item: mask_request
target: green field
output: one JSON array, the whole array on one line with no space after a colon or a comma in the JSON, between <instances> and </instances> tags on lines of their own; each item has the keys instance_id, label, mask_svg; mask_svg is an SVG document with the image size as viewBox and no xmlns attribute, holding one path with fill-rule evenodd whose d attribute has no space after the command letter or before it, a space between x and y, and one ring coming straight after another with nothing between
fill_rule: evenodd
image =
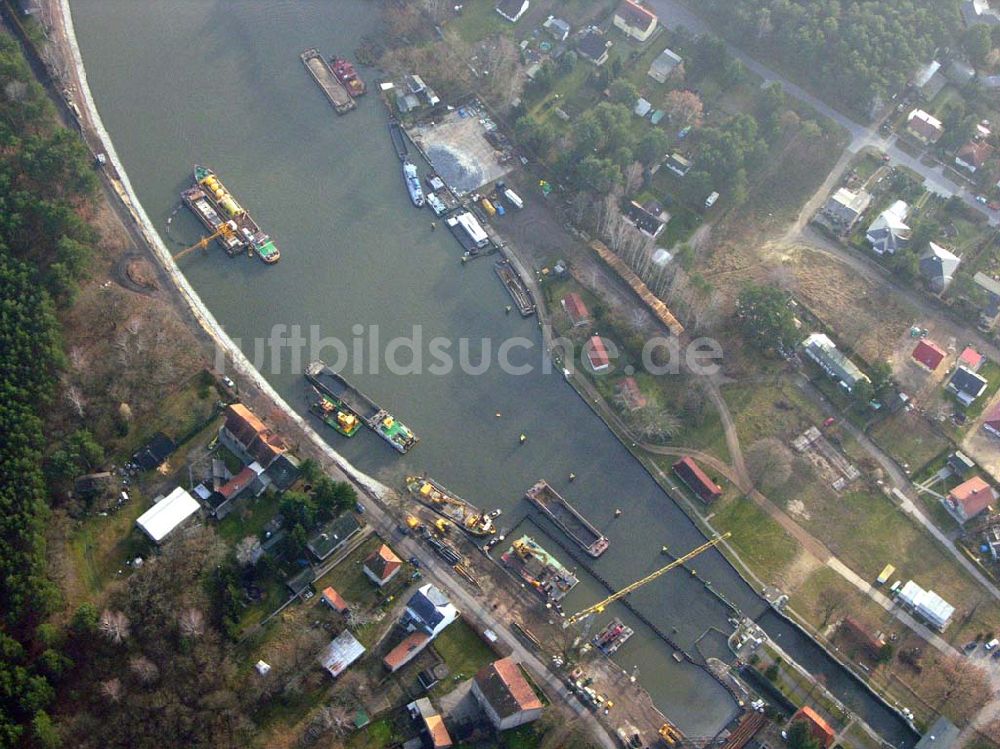
<instances>
[{"instance_id":1,"label":"green field","mask_svg":"<svg viewBox=\"0 0 1000 749\"><path fill-rule=\"evenodd\" d=\"M448 666L450 673L449 680L471 677L485 665L499 658L463 618L459 618L445 629L433 642L433 647ZM449 692L452 684L446 684L441 693Z\"/></svg>"}]
</instances>

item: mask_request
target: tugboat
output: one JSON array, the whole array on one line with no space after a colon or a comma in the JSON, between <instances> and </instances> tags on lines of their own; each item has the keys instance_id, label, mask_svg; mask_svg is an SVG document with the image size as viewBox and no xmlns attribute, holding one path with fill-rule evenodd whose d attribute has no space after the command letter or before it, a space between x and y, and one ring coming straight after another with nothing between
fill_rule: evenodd
<instances>
[{"instance_id":1,"label":"tugboat","mask_svg":"<svg viewBox=\"0 0 1000 749\"><path fill-rule=\"evenodd\" d=\"M338 57L333 57L330 62L331 69L336 77L346 88L349 94L354 98L364 95L367 90L366 85L362 79L358 76L352 63L345 59Z\"/></svg>"},{"instance_id":2,"label":"tugboat","mask_svg":"<svg viewBox=\"0 0 1000 749\"><path fill-rule=\"evenodd\" d=\"M408 161L404 161L403 166L403 173L406 184L411 200L416 207L421 208L425 202L425 198L418 174L416 166Z\"/></svg>"},{"instance_id":3,"label":"tugboat","mask_svg":"<svg viewBox=\"0 0 1000 749\"><path fill-rule=\"evenodd\" d=\"M317 391L318 398L311 406L310 410L315 414L328 426L332 428L345 437L352 437L361 426L361 422L357 415L334 399Z\"/></svg>"},{"instance_id":4,"label":"tugboat","mask_svg":"<svg viewBox=\"0 0 1000 749\"><path fill-rule=\"evenodd\" d=\"M634 633L632 629L623 623L620 618L615 618L606 628L593 638L594 645L602 652L608 655L615 653Z\"/></svg>"}]
</instances>

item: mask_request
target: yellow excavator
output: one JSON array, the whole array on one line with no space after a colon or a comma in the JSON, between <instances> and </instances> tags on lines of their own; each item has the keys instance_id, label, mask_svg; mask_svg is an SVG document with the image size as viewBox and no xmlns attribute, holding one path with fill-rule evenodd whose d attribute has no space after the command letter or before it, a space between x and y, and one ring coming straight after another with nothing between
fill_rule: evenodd
<instances>
[{"instance_id":1,"label":"yellow excavator","mask_svg":"<svg viewBox=\"0 0 1000 749\"><path fill-rule=\"evenodd\" d=\"M235 235L237 227L234 221L227 221L222 223L216 231L209 235L201 238L197 243L178 252L173 255L173 259L176 261L184 257L197 249L206 250L211 242L221 237L229 238Z\"/></svg>"}]
</instances>

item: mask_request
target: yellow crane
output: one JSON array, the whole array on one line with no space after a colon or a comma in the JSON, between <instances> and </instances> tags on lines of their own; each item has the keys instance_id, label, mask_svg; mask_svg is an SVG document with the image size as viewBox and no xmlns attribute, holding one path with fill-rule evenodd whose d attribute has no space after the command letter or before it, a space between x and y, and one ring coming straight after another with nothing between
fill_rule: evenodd
<instances>
[{"instance_id":1,"label":"yellow crane","mask_svg":"<svg viewBox=\"0 0 1000 749\"><path fill-rule=\"evenodd\" d=\"M566 620L566 626L574 624L590 615L603 612L607 606L691 559L697 556L708 549L715 546L731 536L730 531L712 539L670 563L643 578L632 583L595 604L569 616Z\"/></svg>"},{"instance_id":2,"label":"yellow crane","mask_svg":"<svg viewBox=\"0 0 1000 749\"><path fill-rule=\"evenodd\" d=\"M201 238L197 243L178 252L173 255L173 259L176 261L198 249L206 250L209 244L213 241L221 237L229 238L235 235L237 226L234 221L227 221L222 223L216 231L209 235Z\"/></svg>"}]
</instances>

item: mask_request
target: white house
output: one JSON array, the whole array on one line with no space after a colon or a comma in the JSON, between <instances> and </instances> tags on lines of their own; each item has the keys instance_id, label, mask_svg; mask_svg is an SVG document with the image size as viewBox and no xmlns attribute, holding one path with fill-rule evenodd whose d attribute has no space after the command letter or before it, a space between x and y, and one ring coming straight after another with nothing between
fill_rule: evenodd
<instances>
[{"instance_id":1,"label":"white house","mask_svg":"<svg viewBox=\"0 0 1000 749\"><path fill-rule=\"evenodd\" d=\"M912 235L911 229L905 222L909 212L909 206L905 201L897 200L874 220L866 232L866 238L875 254L892 254L907 245Z\"/></svg>"},{"instance_id":2,"label":"white house","mask_svg":"<svg viewBox=\"0 0 1000 749\"><path fill-rule=\"evenodd\" d=\"M613 25L629 37L641 42L647 41L657 28L658 20L657 16L649 10L630 0L626 0L616 9L613 19Z\"/></svg>"},{"instance_id":3,"label":"white house","mask_svg":"<svg viewBox=\"0 0 1000 749\"><path fill-rule=\"evenodd\" d=\"M512 23L516 23L529 8L529 0L497 0L496 7L497 13Z\"/></svg>"},{"instance_id":4,"label":"white house","mask_svg":"<svg viewBox=\"0 0 1000 749\"><path fill-rule=\"evenodd\" d=\"M154 542L159 543L169 534L200 509L199 503L183 487L177 487L170 494L156 502L153 506L137 519L136 524Z\"/></svg>"},{"instance_id":5,"label":"white house","mask_svg":"<svg viewBox=\"0 0 1000 749\"><path fill-rule=\"evenodd\" d=\"M486 665L476 674L471 687L473 695L496 730L501 731L512 729L535 720L542 715L543 705L522 672L520 666L510 656Z\"/></svg>"}]
</instances>

